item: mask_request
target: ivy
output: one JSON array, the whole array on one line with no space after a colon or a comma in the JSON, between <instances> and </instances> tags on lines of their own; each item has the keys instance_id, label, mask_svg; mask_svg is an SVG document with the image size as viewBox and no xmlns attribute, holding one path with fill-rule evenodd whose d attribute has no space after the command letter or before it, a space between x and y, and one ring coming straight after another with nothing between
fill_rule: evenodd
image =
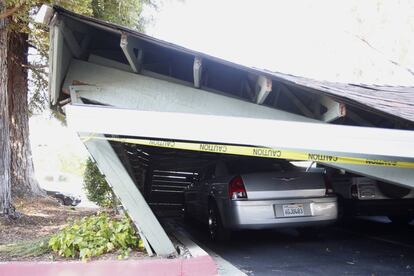
<instances>
[{"instance_id":1,"label":"ivy","mask_svg":"<svg viewBox=\"0 0 414 276\"><path fill-rule=\"evenodd\" d=\"M143 250L143 242L138 236L135 229L132 224L130 219L126 217L119 219L110 218L107 213L100 213L102 214L82 218L82 219L73 222L51 237L48 244L52 251L56 252L59 256L75 258L79 258L83 260L87 260L92 257L99 256L106 253L119 251L118 259L127 258L132 250Z\"/></svg>"}]
</instances>

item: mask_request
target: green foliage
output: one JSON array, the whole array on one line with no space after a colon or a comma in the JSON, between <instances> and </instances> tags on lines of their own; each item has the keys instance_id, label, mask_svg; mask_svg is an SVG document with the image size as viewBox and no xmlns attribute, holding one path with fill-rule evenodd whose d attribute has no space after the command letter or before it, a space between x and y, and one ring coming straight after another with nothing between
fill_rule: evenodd
<instances>
[{"instance_id":1,"label":"green foliage","mask_svg":"<svg viewBox=\"0 0 414 276\"><path fill-rule=\"evenodd\" d=\"M50 252L50 247L49 249L48 242L51 236L47 236L42 238L28 241L22 241L17 243L4 245L0 245L0 254L7 255L11 257L22 257L20 258L29 257L36 257Z\"/></svg>"},{"instance_id":2,"label":"green foliage","mask_svg":"<svg viewBox=\"0 0 414 276\"><path fill-rule=\"evenodd\" d=\"M105 207L109 207L113 205L113 200L112 189L106 181L105 177L101 174L96 164L89 158L87 159L84 175L84 187L88 199L93 202L100 206Z\"/></svg>"},{"instance_id":3,"label":"green foliage","mask_svg":"<svg viewBox=\"0 0 414 276\"><path fill-rule=\"evenodd\" d=\"M93 12L93 17L105 20L114 23L132 28L138 30L143 31L144 23L141 16L142 10L144 4L148 4L151 2L148 0L92 0L91 5Z\"/></svg>"},{"instance_id":4,"label":"green foliage","mask_svg":"<svg viewBox=\"0 0 414 276\"><path fill-rule=\"evenodd\" d=\"M101 214L83 218L68 225L50 239L49 244L50 248L61 256L66 257L78 258L85 260L95 256L99 256L105 253L118 251L120 253L119 258L127 258L131 250L136 249L143 250L143 244L136 232L129 218L125 216L122 220L112 219L105 212Z\"/></svg>"}]
</instances>

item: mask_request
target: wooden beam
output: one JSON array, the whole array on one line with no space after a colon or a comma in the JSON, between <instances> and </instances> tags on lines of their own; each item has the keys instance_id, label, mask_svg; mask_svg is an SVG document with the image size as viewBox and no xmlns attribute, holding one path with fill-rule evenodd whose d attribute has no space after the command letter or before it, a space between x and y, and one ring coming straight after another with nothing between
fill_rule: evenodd
<instances>
[{"instance_id":1,"label":"wooden beam","mask_svg":"<svg viewBox=\"0 0 414 276\"><path fill-rule=\"evenodd\" d=\"M405 160L411 163L414 158L414 132L401 130L347 126L322 123L309 123L245 118L241 117L201 115L182 113L174 113L132 110L128 109L107 107L70 105L66 109L68 125L79 132L103 133L117 135L124 135L136 137L150 137L170 140L203 141L211 143L241 145L251 145L272 148L278 148L314 152L324 155L337 155L386 160ZM414 170L402 168L372 166L368 165L352 165L354 172L365 175L378 177L382 180L403 185L414 187L412 180L414 176ZM337 168L349 169L350 165L338 163ZM249 135L234 135L234 133L242 133L249 128ZM141 124L128 124L132 121L139 121ZM198 122L189 127L187 122ZM269 130L277 130L271 134Z\"/></svg>"},{"instance_id":2,"label":"wooden beam","mask_svg":"<svg viewBox=\"0 0 414 276\"><path fill-rule=\"evenodd\" d=\"M152 110L176 112L224 115L273 119L301 121L311 121L311 119L295 114L265 106L254 104L245 100L242 100L221 95L217 93L209 93L201 86L202 90L194 88L193 83L188 83L190 86L173 83L168 77L161 81L152 71L152 75L145 76L145 70L140 74L134 74L123 71L78 60L73 60L65 81L65 87L68 88L76 80L81 82L93 84L102 89L101 91L81 91L80 93L83 98L113 106L144 110Z\"/></svg>"},{"instance_id":3,"label":"wooden beam","mask_svg":"<svg viewBox=\"0 0 414 276\"><path fill-rule=\"evenodd\" d=\"M203 64L202 63L202 59L199 57L195 57L194 60L193 69L194 87L199 88L201 87L202 68Z\"/></svg>"},{"instance_id":4,"label":"wooden beam","mask_svg":"<svg viewBox=\"0 0 414 276\"><path fill-rule=\"evenodd\" d=\"M61 62L63 59L63 36L58 24L51 26L49 34L50 38L49 39L50 48L49 49L49 88L51 101L52 105L56 104L59 98L60 91L63 78L63 70Z\"/></svg>"},{"instance_id":5,"label":"wooden beam","mask_svg":"<svg viewBox=\"0 0 414 276\"><path fill-rule=\"evenodd\" d=\"M242 117L170 112L142 111L130 109L89 105L87 106L70 106L72 118L67 121L75 124L79 131L92 130L89 132L142 137L155 137L170 140L203 141L212 143L225 144L252 145L263 147L288 149L313 152L319 152L326 155L335 154L365 158L388 160L406 158L414 161L414 131L349 126L321 123L298 122L283 120L274 120ZM234 135L234 133L242 133L245 129L249 129L249 135ZM131 121L139 121L141 124L130 124ZM198 122L188 127L188 122ZM268 130L279 130L272 134ZM317 133L311 137L307 136Z\"/></svg>"},{"instance_id":6,"label":"wooden beam","mask_svg":"<svg viewBox=\"0 0 414 276\"><path fill-rule=\"evenodd\" d=\"M80 99L79 95L76 90L72 87L70 87L70 95L71 103L74 104L80 103Z\"/></svg>"},{"instance_id":7,"label":"wooden beam","mask_svg":"<svg viewBox=\"0 0 414 276\"><path fill-rule=\"evenodd\" d=\"M320 99L320 104L326 108L326 112L325 112L321 114L320 105L318 106L320 110L317 110L316 114L319 114L319 117L322 121L327 122L331 122L339 118L346 116L347 110L345 104L335 101L328 97L324 96Z\"/></svg>"},{"instance_id":8,"label":"wooden beam","mask_svg":"<svg viewBox=\"0 0 414 276\"><path fill-rule=\"evenodd\" d=\"M60 21L60 27L62 31L65 41L69 47L74 57L79 58L82 56L83 51L81 46L75 37L72 31L67 27L63 21Z\"/></svg>"},{"instance_id":9,"label":"wooden beam","mask_svg":"<svg viewBox=\"0 0 414 276\"><path fill-rule=\"evenodd\" d=\"M125 168L121 161L108 141L103 140L92 139L84 142L86 147L115 193L121 201L124 208L131 218L133 222L137 227L138 231L146 246L147 252L151 255L153 249L157 255L166 257L177 254L174 246L150 208L139 190ZM88 137L92 133L80 133L80 135ZM103 137L101 134L99 137Z\"/></svg>"},{"instance_id":10,"label":"wooden beam","mask_svg":"<svg viewBox=\"0 0 414 276\"><path fill-rule=\"evenodd\" d=\"M258 104L263 104L263 103L269 94L272 89L272 79L266 76L261 75L259 76L258 77L256 82L255 93L255 102Z\"/></svg>"},{"instance_id":11,"label":"wooden beam","mask_svg":"<svg viewBox=\"0 0 414 276\"><path fill-rule=\"evenodd\" d=\"M85 139L83 142L91 156L97 164L100 171L104 176L113 191L120 200L124 208L137 228L140 236L144 243L148 255L151 256L155 253L160 256L168 257L178 255L171 241L160 224L139 190L136 184L109 142L103 139ZM83 106L82 98L81 100L76 93L77 86L73 86L70 90L72 102ZM104 138L102 134L88 133L78 133L80 137L99 137Z\"/></svg>"},{"instance_id":12,"label":"wooden beam","mask_svg":"<svg viewBox=\"0 0 414 276\"><path fill-rule=\"evenodd\" d=\"M48 5L44 4L43 4L37 13L35 17L35 22L40 24L47 25L49 24L54 14L54 11L52 7Z\"/></svg>"},{"instance_id":13,"label":"wooden beam","mask_svg":"<svg viewBox=\"0 0 414 276\"><path fill-rule=\"evenodd\" d=\"M120 46L132 69L134 73L140 73L142 68L143 51L142 50L139 46L139 44L126 34L122 33L121 37ZM138 51L136 55L134 49Z\"/></svg>"},{"instance_id":14,"label":"wooden beam","mask_svg":"<svg viewBox=\"0 0 414 276\"><path fill-rule=\"evenodd\" d=\"M129 65L95 55L89 55L89 62L103 66L117 69L128 72L133 72L131 67ZM194 83L193 83L176 78L157 73L146 69L141 69L140 75L146 76L164 81L181 85L188 87L194 87ZM203 90L217 94L222 95L226 94L224 92L220 91L201 85L200 88ZM229 94L225 96L231 97ZM232 98L237 98L236 96Z\"/></svg>"}]
</instances>

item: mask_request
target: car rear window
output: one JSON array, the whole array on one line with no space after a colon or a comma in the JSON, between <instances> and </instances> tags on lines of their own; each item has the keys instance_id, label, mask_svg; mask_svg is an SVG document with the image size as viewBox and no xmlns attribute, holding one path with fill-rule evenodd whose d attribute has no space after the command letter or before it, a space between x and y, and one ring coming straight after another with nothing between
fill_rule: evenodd
<instances>
[{"instance_id":1,"label":"car rear window","mask_svg":"<svg viewBox=\"0 0 414 276\"><path fill-rule=\"evenodd\" d=\"M245 159L240 159L238 160L233 160L226 162L227 167L230 174L241 174L261 172L277 172L288 171L293 170L294 166L288 162L284 160L279 160Z\"/></svg>"}]
</instances>

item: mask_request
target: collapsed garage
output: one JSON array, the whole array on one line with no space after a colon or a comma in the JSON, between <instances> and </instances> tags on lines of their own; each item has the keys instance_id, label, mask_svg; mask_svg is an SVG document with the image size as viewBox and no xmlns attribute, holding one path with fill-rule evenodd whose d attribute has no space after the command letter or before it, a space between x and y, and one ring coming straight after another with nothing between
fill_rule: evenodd
<instances>
[{"instance_id":1,"label":"collapsed garage","mask_svg":"<svg viewBox=\"0 0 414 276\"><path fill-rule=\"evenodd\" d=\"M256 167L278 166L280 173L274 176L294 187L280 205L273 203L274 216L313 216L317 209L330 208L328 204L318 206L317 202L305 203L292 202L292 198L304 196L300 194L338 197L339 206L337 212L341 217L349 212L354 215L387 215L395 223L409 223L414 213L414 88L335 83L320 81L239 65L147 36L141 33L112 24L76 14L56 6L43 11L42 22L50 26L50 101L53 108L66 115L68 125L78 133L84 144L136 225L144 241L148 253L161 256L176 256L180 254L165 225L164 220L181 221L187 210L191 190L195 187L208 184L206 175L218 179L230 173L219 173L221 162L230 166L239 160L247 160L246 171ZM275 200L279 198L258 184L259 180L241 181L233 178L224 180L233 188L226 187L236 199L245 199L259 193ZM320 178L298 183L297 178L311 171L319 171ZM282 173L291 170L291 166L304 167L295 174ZM242 234L242 239L257 235L252 232ZM243 165L237 165L235 171L240 170ZM252 216L261 216L260 211Z\"/></svg>"}]
</instances>

